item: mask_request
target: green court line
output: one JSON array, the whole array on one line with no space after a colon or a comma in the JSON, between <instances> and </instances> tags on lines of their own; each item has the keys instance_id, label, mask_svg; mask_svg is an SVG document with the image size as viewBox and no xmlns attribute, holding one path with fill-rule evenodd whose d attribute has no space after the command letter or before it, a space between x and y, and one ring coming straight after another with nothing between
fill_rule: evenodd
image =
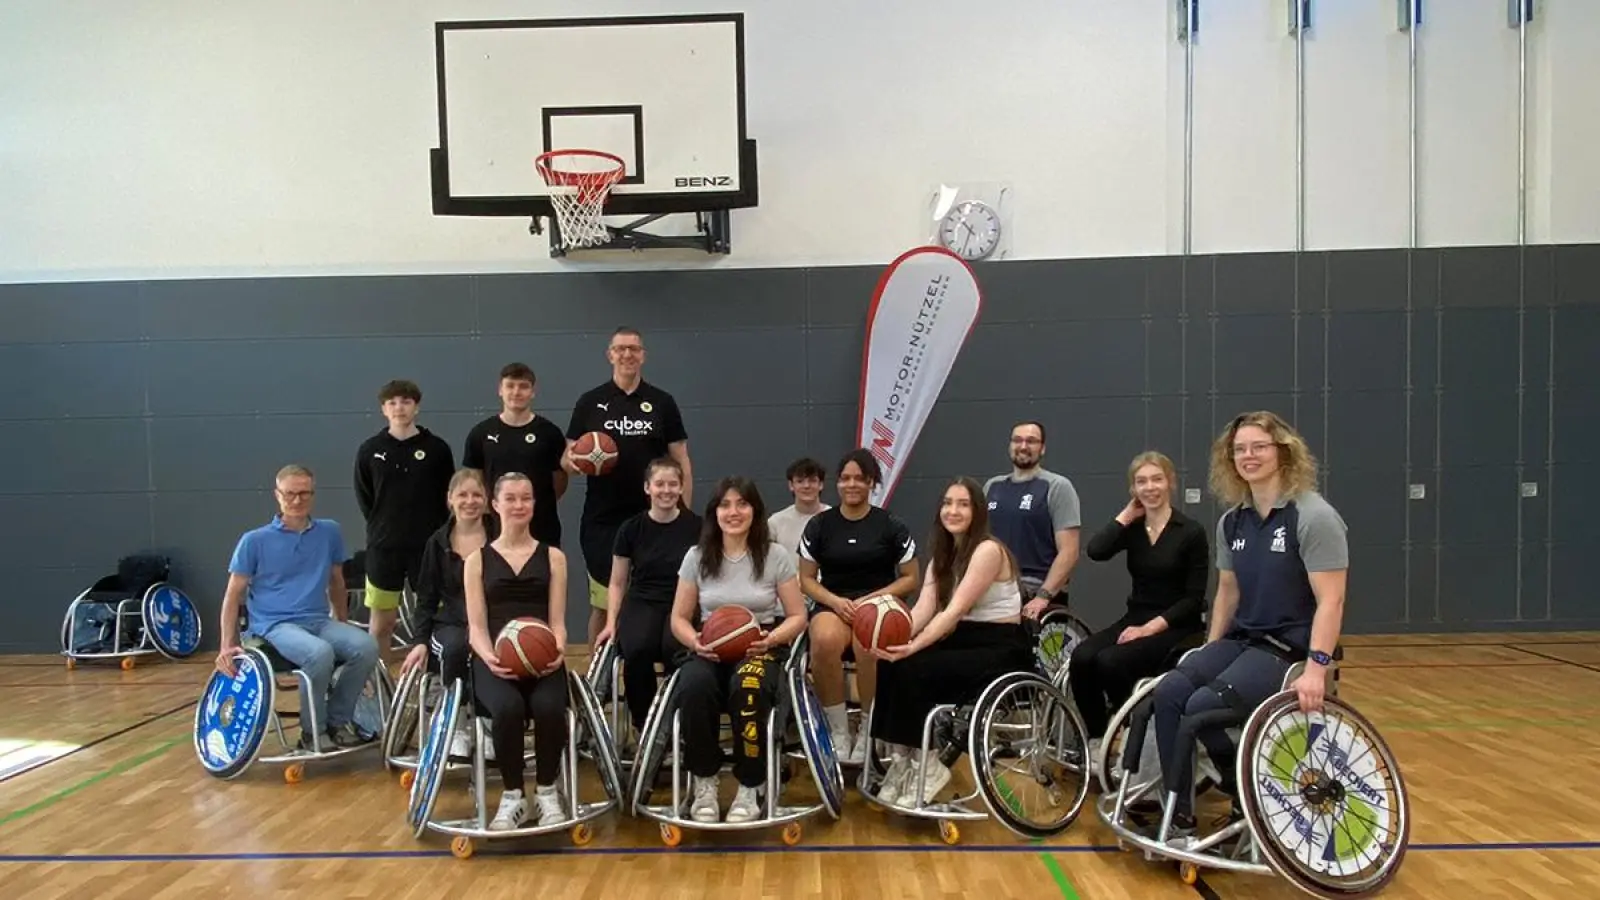
<instances>
[{"instance_id":1,"label":"green court line","mask_svg":"<svg viewBox=\"0 0 1600 900\"><path fill-rule=\"evenodd\" d=\"M1082 900L1054 855L1047 852L1040 852L1039 856L1058 888L1064 900ZM997 779L996 786L1009 808L1018 815L1022 815L1019 801L1009 790L1004 781ZM1042 846L1044 842L1038 839L1033 839L1029 843L1036 846Z\"/></svg>"},{"instance_id":2,"label":"green court line","mask_svg":"<svg viewBox=\"0 0 1600 900\"><path fill-rule=\"evenodd\" d=\"M137 767L165 753L183 741L180 737L169 741L148 752L121 762L106 770L44 798L27 807L14 811L0 819L0 827L47 808L76 793L99 782Z\"/></svg>"}]
</instances>

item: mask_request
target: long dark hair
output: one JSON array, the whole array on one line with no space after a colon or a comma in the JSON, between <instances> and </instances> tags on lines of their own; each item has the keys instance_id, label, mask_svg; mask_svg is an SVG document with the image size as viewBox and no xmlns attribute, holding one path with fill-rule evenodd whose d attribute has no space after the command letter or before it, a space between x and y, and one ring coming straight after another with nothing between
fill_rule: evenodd
<instances>
[{"instance_id":1,"label":"long dark hair","mask_svg":"<svg viewBox=\"0 0 1600 900\"><path fill-rule=\"evenodd\" d=\"M765 504L756 485L751 479L741 476L728 476L719 481L711 493L706 506L699 544L700 557L699 572L702 578L715 578L720 575L723 561L723 534L716 515L718 506L729 491L735 492L752 507L752 520L748 535L748 551L752 562L754 575L758 580L763 576L765 563L771 541Z\"/></svg>"},{"instance_id":2,"label":"long dark hair","mask_svg":"<svg viewBox=\"0 0 1600 900\"><path fill-rule=\"evenodd\" d=\"M931 565L937 589L939 606L943 608L950 603L956 586L964 574L977 547L985 540L992 539L986 502L983 490L977 481L969 477L960 476L947 483L940 495L939 509L935 512L931 543L932 549ZM968 495L971 506L971 522L965 534L958 537L949 532L942 523L941 514L944 497L952 487L961 487ZM1003 553L1015 572L1015 564L1008 549L997 541Z\"/></svg>"}]
</instances>

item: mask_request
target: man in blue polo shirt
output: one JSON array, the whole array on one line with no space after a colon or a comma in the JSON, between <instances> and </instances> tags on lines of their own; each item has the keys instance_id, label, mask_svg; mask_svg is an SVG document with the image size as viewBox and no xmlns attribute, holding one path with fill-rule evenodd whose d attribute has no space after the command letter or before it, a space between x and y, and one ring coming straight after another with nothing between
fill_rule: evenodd
<instances>
[{"instance_id":1,"label":"man in blue polo shirt","mask_svg":"<svg viewBox=\"0 0 1600 900\"><path fill-rule=\"evenodd\" d=\"M1070 480L1041 466L1045 451L1045 428L1040 422L1029 421L1016 424L1011 433L1009 450L1012 472L990 478L984 486L992 534L1017 558L1024 601L1023 616L1036 620L1050 605L1067 606L1065 589L1080 553L1081 514L1079 496Z\"/></svg>"},{"instance_id":2,"label":"man in blue polo shirt","mask_svg":"<svg viewBox=\"0 0 1600 900\"><path fill-rule=\"evenodd\" d=\"M343 575L346 550L338 522L312 517L315 477L304 467L290 464L277 473L275 492L280 511L270 523L243 534L229 564L230 576L223 603L218 669L231 677L234 671L233 657L239 648L240 605L249 611L249 633L266 641L276 652L305 672L312 682L311 711L335 747L352 747L373 741L377 736L362 732L354 723L355 706L378 661L378 645L369 632L348 623L348 597ZM303 727L300 747L312 749L309 727Z\"/></svg>"}]
</instances>

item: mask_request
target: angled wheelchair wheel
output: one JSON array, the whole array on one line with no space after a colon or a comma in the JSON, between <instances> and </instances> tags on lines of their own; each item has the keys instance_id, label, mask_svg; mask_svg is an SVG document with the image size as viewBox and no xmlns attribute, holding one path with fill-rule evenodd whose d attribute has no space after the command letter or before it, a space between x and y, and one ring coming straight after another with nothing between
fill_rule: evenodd
<instances>
[{"instance_id":1,"label":"angled wheelchair wheel","mask_svg":"<svg viewBox=\"0 0 1600 900\"><path fill-rule=\"evenodd\" d=\"M142 623L148 639L161 654L173 660L187 659L198 650L202 637L202 623L197 607L183 591L167 583L157 583L145 593L141 606Z\"/></svg>"},{"instance_id":2,"label":"angled wheelchair wheel","mask_svg":"<svg viewBox=\"0 0 1600 900\"><path fill-rule=\"evenodd\" d=\"M1257 846L1269 865L1303 892L1322 898L1366 897L1382 890L1397 874L1409 842L1410 818L1408 796L1396 761L1374 726L1353 708L1333 697L1325 698L1322 712L1302 714L1294 691L1283 691L1264 702L1249 718L1241 734L1237 768L1243 811Z\"/></svg>"},{"instance_id":3,"label":"angled wheelchair wheel","mask_svg":"<svg viewBox=\"0 0 1600 900\"><path fill-rule=\"evenodd\" d=\"M628 810L630 814L638 807L648 803L656 779L672 738L672 715L676 708L676 689L679 672L674 672L654 697L639 737L639 744L631 776Z\"/></svg>"},{"instance_id":4,"label":"angled wheelchair wheel","mask_svg":"<svg viewBox=\"0 0 1600 900\"><path fill-rule=\"evenodd\" d=\"M612 688L612 680L616 662L620 652L617 648L617 641L613 639L606 642L597 652L592 654L584 676L593 694L602 701L610 695Z\"/></svg>"},{"instance_id":5,"label":"angled wheelchair wheel","mask_svg":"<svg viewBox=\"0 0 1600 900\"><path fill-rule=\"evenodd\" d=\"M1087 736L1078 714L1063 691L1035 673L1014 673L995 680L980 696L973 709L972 724L968 734L968 754L975 781L992 816L1011 831L1026 839L1042 839L1060 834L1076 820L1088 795Z\"/></svg>"},{"instance_id":6,"label":"angled wheelchair wheel","mask_svg":"<svg viewBox=\"0 0 1600 900\"><path fill-rule=\"evenodd\" d=\"M1047 611L1040 617L1035 647L1035 655L1042 670L1048 679L1058 684L1064 684L1066 667L1074 648L1093 633L1082 621L1065 609L1056 608Z\"/></svg>"},{"instance_id":7,"label":"angled wheelchair wheel","mask_svg":"<svg viewBox=\"0 0 1600 900\"><path fill-rule=\"evenodd\" d=\"M274 709L276 686L271 666L265 654L258 650L244 649L234 656L235 673L231 678L214 670L196 707L194 726L194 746L199 761L209 774L226 781L243 774L255 759L268 729Z\"/></svg>"},{"instance_id":8,"label":"angled wheelchair wheel","mask_svg":"<svg viewBox=\"0 0 1600 900\"><path fill-rule=\"evenodd\" d=\"M458 679L449 686L431 718L419 754L415 778L410 789L406 820L413 830L414 837L421 838L431 817L445 773L450 743L461 707L463 692L462 682Z\"/></svg>"},{"instance_id":9,"label":"angled wheelchair wheel","mask_svg":"<svg viewBox=\"0 0 1600 900\"><path fill-rule=\"evenodd\" d=\"M418 720L423 708L421 693L426 667L418 667L404 673L395 689L388 713L386 727L382 739L382 752L386 769L395 769L395 760L403 754L415 732Z\"/></svg>"},{"instance_id":10,"label":"angled wheelchair wheel","mask_svg":"<svg viewBox=\"0 0 1600 900\"><path fill-rule=\"evenodd\" d=\"M787 673L787 686L790 697L789 707L798 730L799 742L825 809L836 821L842 814L845 796L845 782L822 709L802 666L792 666Z\"/></svg>"},{"instance_id":11,"label":"angled wheelchair wheel","mask_svg":"<svg viewBox=\"0 0 1600 900\"><path fill-rule=\"evenodd\" d=\"M614 739L599 702L587 680L568 669L570 693L578 708L578 719L582 724L584 741L600 772L606 793L618 804L622 804L626 795Z\"/></svg>"}]
</instances>

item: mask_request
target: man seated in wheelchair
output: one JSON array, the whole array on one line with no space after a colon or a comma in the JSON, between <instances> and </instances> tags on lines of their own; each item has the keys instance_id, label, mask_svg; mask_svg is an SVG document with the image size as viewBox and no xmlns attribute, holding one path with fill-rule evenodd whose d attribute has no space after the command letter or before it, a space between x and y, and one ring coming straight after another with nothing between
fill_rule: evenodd
<instances>
[{"instance_id":1,"label":"man seated in wheelchair","mask_svg":"<svg viewBox=\"0 0 1600 900\"><path fill-rule=\"evenodd\" d=\"M935 705L972 703L988 685L1007 673L1035 669L1032 644L1022 622L1023 601L1015 558L989 531L987 507L980 485L966 476L951 483L944 492L932 534L932 559L912 613L912 639L905 645L872 650L880 660L878 690L871 720L871 738L889 745L890 765L878 790L877 799L889 806L916 807L920 789L922 802L931 802L952 776L937 747L927 747L926 767L920 769L924 723ZM918 771L926 772L922 784L915 782Z\"/></svg>"},{"instance_id":2,"label":"man seated in wheelchair","mask_svg":"<svg viewBox=\"0 0 1600 900\"><path fill-rule=\"evenodd\" d=\"M766 784L769 714L777 702L790 645L806 631L807 616L793 555L770 538L767 511L756 485L745 477L728 477L719 482L708 498L700 540L683 558L670 623L677 641L693 652L681 665L677 689L684 764L692 777L690 817L696 822L715 823L720 817L718 776L724 761L719 737L722 713L730 715L734 740L733 774L739 785L724 820L729 823L751 823L762 816L761 794L780 787ZM748 648L743 658L728 662L701 642L700 623L728 605L748 608L762 632Z\"/></svg>"},{"instance_id":3,"label":"man seated in wheelchair","mask_svg":"<svg viewBox=\"0 0 1600 900\"><path fill-rule=\"evenodd\" d=\"M1207 644L1192 653L1157 685L1153 696L1156 737L1166 789L1176 793L1169 837L1193 834L1196 825L1192 807L1193 746L1178 746L1181 723L1187 718L1219 712L1236 727L1280 688L1291 666L1303 662L1305 671L1292 683L1302 712L1320 711L1341 630L1348 561L1346 526L1338 512L1315 491L1316 463L1302 437L1273 412L1241 414L1226 427L1213 446L1210 478L1213 492L1231 507L1220 517L1216 542L1218 580ZM1195 734L1223 779L1224 790L1233 796L1233 748L1225 726L1200 727Z\"/></svg>"},{"instance_id":4,"label":"man seated in wheelchair","mask_svg":"<svg viewBox=\"0 0 1600 900\"><path fill-rule=\"evenodd\" d=\"M348 597L342 569L347 556L340 526L334 519L312 518L316 482L309 468L288 464L276 475L275 492L280 511L269 523L243 534L232 555L221 617L221 647L215 667L230 677L234 674L233 658L240 648L240 606L248 612L248 632L309 677L312 688L310 717L302 710L300 750L313 750L310 723L315 720L335 748L350 748L374 741L378 736L358 727L355 720L356 706L378 662L378 645L366 630L348 623Z\"/></svg>"},{"instance_id":5,"label":"man seated in wheelchair","mask_svg":"<svg viewBox=\"0 0 1600 900\"><path fill-rule=\"evenodd\" d=\"M565 671L567 562L562 551L532 537L530 528L534 507L533 484L527 475L509 472L497 478L492 504L501 524L500 535L466 558L463 579L470 645L474 656L471 671L471 692L476 708L491 719L493 757L504 787L490 831L506 831L522 827L530 811L524 792L524 735L530 718L534 726L535 778L540 827L558 825L570 819L556 787L568 739L569 674ZM542 671L531 674L516 672L501 663L496 637L513 619L530 618L544 622L555 636L556 658Z\"/></svg>"}]
</instances>

